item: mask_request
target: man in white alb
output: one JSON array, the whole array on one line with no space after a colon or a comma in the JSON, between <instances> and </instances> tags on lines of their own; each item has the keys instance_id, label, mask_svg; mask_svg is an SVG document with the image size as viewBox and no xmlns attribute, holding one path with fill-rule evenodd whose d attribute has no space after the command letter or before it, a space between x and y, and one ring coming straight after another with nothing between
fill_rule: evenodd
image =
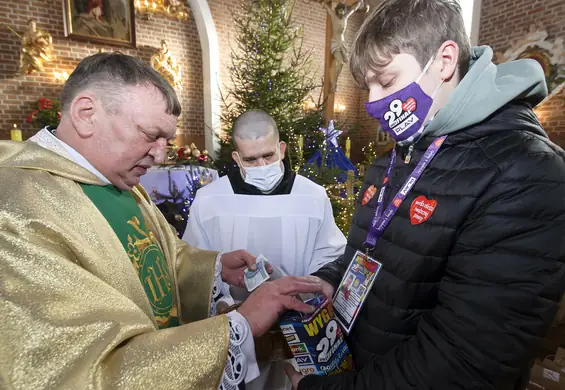
<instances>
[{"instance_id":1,"label":"man in white alb","mask_svg":"<svg viewBox=\"0 0 565 390\"><path fill-rule=\"evenodd\" d=\"M297 276L310 274L316 271L323 265L338 258L345 249L346 239L335 223L331 205L324 188L290 170L284 159L286 144L280 140L276 123L265 111L253 110L241 115L234 124L232 135L235 149L232 156L239 169L215 181L199 190L191 207L189 220L183 239L197 248L227 252L237 249L245 249L254 255L263 254L269 262L279 267L284 273ZM260 364L261 376L246 385L246 390L265 389L291 389L281 365ZM230 288L225 284L221 302L228 304L239 303L249 295L244 288Z\"/></svg>"}]
</instances>

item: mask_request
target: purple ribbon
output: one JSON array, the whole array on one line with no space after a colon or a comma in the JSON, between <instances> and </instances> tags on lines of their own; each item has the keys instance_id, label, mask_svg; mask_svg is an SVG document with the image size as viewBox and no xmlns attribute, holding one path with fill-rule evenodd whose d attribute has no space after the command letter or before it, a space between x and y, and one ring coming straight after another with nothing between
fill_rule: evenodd
<instances>
[{"instance_id":1,"label":"purple ribbon","mask_svg":"<svg viewBox=\"0 0 565 390\"><path fill-rule=\"evenodd\" d=\"M396 163L396 147L392 150L388 166L377 201L377 206L364 244L368 248L374 248L377 242L393 217L406 197L420 177L423 172L437 153L447 137L448 136L442 136L435 139L428 148L419 162L408 178L384 212L383 207L384 197L389 179Z\"/></svg>"}]
</instances>

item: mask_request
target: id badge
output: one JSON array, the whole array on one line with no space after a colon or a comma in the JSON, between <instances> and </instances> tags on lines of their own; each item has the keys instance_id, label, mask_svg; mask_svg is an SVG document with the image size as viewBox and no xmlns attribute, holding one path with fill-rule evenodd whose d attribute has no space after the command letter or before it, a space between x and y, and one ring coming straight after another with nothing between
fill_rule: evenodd
<instances>
[{"instance_id":1,"label":"id badge","mask_svg":"<svg viewBox=\"0 0 565 390\"><path fill-rule=\"evenodd\" d=\"M346 333L349 334L364 302L382 266L383 265L359 250L354 255L334 296L333 303L336 318Z\"/></svg>"}]
</instances>

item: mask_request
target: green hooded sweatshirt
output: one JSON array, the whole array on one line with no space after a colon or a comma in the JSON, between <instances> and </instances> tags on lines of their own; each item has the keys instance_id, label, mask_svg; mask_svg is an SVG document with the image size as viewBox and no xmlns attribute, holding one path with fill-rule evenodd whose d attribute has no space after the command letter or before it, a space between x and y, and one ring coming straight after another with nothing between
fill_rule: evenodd
<instances>
[{"instance_id":1,"label":"green hooded sweatshirt","mask_svg":"<svg viewBox=\"0 0 565 390\"><path fill-rule=\"evenodd\" d=\"M509 102L516 100L526 101L533 107L540 103L548 94L544 73L539 63L531 59L523 59L496 65L492 62L493 52L489 46L479 46L472 49L469 70L449 98L448 102L436 115L423 132L424 136L440 136L449 134L481 122Z\"/></svg>"}]
</instances>

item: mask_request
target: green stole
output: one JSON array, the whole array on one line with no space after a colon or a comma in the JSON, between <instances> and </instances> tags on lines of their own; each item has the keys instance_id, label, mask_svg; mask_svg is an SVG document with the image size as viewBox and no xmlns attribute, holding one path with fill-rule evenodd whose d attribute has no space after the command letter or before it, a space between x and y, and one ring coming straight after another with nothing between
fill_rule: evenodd
<instances>
[{"instance_id":1,"label":"green stole","mask_svg":"<svg viewBox=\"0 0 565 390\"><path fill-rule=\"evenodd\" d=\"M130 191L122 191L112 185L105 186L81 184L82 189L106 219L121 242L136 271L150 303L159 328L161 329L180 325L175 297L175 292L167 263L164 258L164 254L154 233L147 228L140 208Z\"/></svg>"}]
</instances>

